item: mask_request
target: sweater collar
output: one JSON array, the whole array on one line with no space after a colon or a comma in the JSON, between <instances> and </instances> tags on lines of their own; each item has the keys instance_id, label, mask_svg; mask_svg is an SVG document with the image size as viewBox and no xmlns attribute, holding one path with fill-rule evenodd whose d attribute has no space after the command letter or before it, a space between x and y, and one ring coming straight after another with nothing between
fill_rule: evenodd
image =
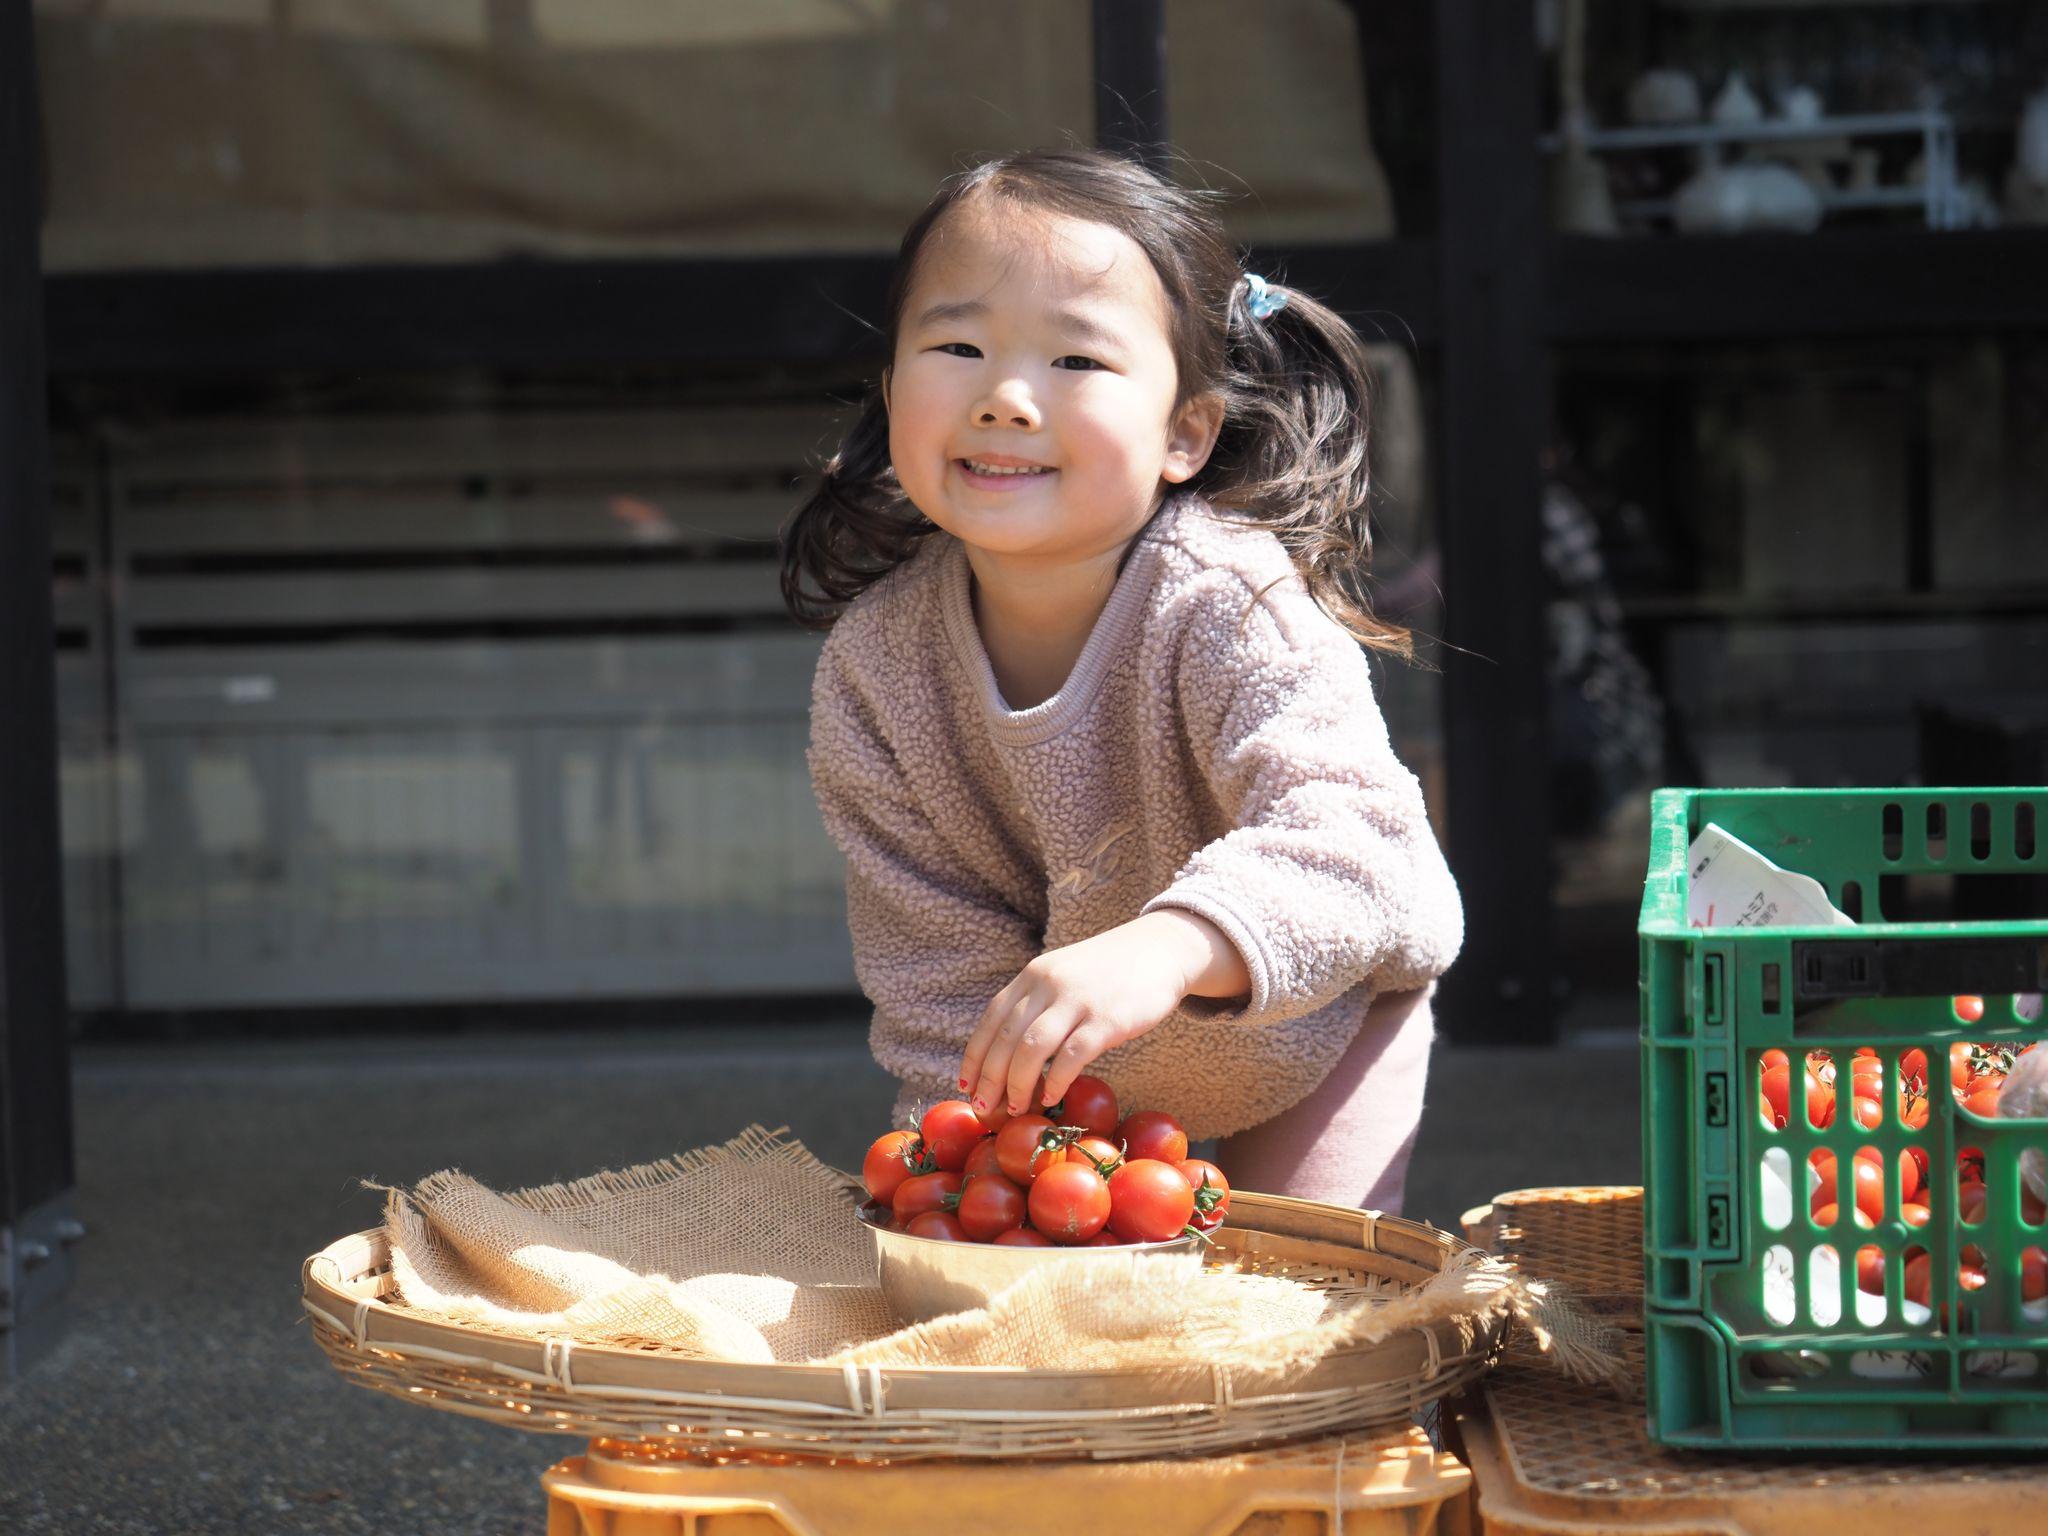
<instances>
[{"instance_id":1,"label":"sweater collar","mask_svg":"<svg viewBox=\"0 0 2048 1536\"><path fill-rule=\"evenodd\" d=\"M1161 547L1181 513L1181 497L1170 497L1135 539L1111 593L1067 679L1055 694L1028 709L1012 710L1003 699L973 615L971 589L972 573L963 543L948 535L941 562L940 593L946 630L995 737L1016 746L1046 741L1068 729L1086 713L1114 662L1137 627L1152 588Z\"/></svg>"}]
</instances>

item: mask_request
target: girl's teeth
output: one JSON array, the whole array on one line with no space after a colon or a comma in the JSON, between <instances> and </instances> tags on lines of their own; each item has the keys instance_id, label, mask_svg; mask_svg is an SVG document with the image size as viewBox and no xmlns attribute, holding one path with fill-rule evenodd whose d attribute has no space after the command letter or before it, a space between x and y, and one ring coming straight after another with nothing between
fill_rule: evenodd
<instances>
[{"instance_id":1,"label":"girl's teeth","mask_svg":"<svg viewBox=\"0 0 2048 1536\"><path fill-rule=\"evenodd\" d=\"M1035 475L1047 472L1046 467L1002 467L982 465L973 461L964 461L971 470L977 474L993 476L1026 475Z\"/></svg>"}]
</instances>

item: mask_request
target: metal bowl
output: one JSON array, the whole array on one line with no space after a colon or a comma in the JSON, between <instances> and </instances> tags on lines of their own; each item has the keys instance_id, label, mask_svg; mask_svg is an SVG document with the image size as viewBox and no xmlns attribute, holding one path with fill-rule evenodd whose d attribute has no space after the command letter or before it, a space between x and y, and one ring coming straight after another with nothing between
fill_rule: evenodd
<instances>
[{"instance_id":1,"label":"metal bowl","mask_svg":"<svg viewBox=\"0 0 2048 1536\"><path fill-rule=\"evenodd\" d=\"M1094 1266L1109 1274L1132 1253L1184 1253L1196 1251L1201 1239L1187 1235L1165 1242L1104 1247L1025 1247L929 1238L888 1230L866 1204L856 1207L857 1218L870 1233L875 1246L879 1286L892 1313L906 1325L985 1306L994 1295L1043 1264Z\"/></svg>"}]
</instances>

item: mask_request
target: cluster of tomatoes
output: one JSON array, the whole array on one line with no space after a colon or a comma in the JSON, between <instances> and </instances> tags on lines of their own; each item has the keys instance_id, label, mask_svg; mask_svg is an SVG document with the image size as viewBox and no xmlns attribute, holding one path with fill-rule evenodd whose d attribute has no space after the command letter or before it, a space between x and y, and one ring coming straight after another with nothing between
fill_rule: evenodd
<instances>
[{"instance_id":1,"label":"cluster of tomatoes","mask_svg":"<svg viewBox=\"0 0 2048 1536\"><path fill-rule=\"evenodd\" d=\"M1806 1052L1800 1084L1806 1122L1817 1129L1830 1128L1844 1103L1859 1129L1872 1130L1883 1121L1884 1065L1874 1048L1859 1048L1845 1060L1849 1093L1841 1094L1845 1065L1827 1050ZM1816 1227L1834 1227L1846 1202L1858 1227L1873 1228L1885 1215L1886 1194L1882 1152L1866 1146L1854 1154L1850 1186L1839 1180L1837 1153L1824 1147L1810 1153L1807 1183L1810 1215ZM2033 1044L1955 1042L1950 1049L1949 1080L1954 1103L1980 1117L1996 1118L2001 1087L2017 1058L2034 1048ZM1899 1218L1908 1226L1925 1226L1930 1219L1931 1166L1927 1148L1910 1144L1898 1153ZM1899 1054L1897 1072L1897 1122L1910 1130L1925 1129L1930 1118L1928 1061L1926 1051L1914 1047ZM1767 1050L1760 1057L1759 1114L1767 1129L1784 1129L1793 1106L1792 1061L1784 1050ZM1982 1149L1964 1146L1957 1155L1955 1212L1965 1228L1983 1222L1988 1198ZM2021 1293L2025 1303L2048 1299L2048 1253L2037 1245L2021 1255ZM1929 1302L1931 1258L1925 1249L1915 1247L1906 1254L1902 1295L1923 1306ZM1858 1255L1858 1289L1883 1295L1885 1255L1877 1246L1865 1246ZM1963 1290L1981 1289L1987 1282L1987 1257L1978 1245L1963 1248L1957 1277ZM2036 1226L2048 1221L2048 1205L2024 1183L2019 1190L2022 1221ZM1982 999L1960 996L1952 1001L1957 1016L1967 1023L1982 1018Z\"/></svg>"},{"instance_id":2,"label":"cluster of tomatoes","mask_svg":"<svg viewBox=\"0 0 2048 1536\"><path fill-rule=\"evenodd\" d=\"M986 1114L964 1100L945 1100L924 1111L917 1130L893 1130L876 1139L865 1156L862 1174L873 1216L894 1230L930 1238L1021 1246L1107 1246L1164 1241L1218 1227L1228 1210L1229 1185L1214 1163L1190 1158L1187 1134L1170 1113L1142 1110L1121 1116L1114 1092L1102 1080L1082 1075L1050 1111L1010 1116L999 1106Z\"/></svg>"}]
</instances>

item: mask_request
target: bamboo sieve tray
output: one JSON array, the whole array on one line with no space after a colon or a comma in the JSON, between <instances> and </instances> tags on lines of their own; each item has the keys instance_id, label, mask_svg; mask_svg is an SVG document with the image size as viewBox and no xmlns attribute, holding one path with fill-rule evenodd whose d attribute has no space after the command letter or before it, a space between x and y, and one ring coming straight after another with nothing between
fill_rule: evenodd
<instances>
[{"instance_id":1,"label":"bamboo sieve tray","mask_svg":"<svg viewBox=\"0 0 2048 1536\"><path fill-rule=\"evenodd\" d=\"M413 1401L538 1432L643 1437L699 1450L784 1452L855 1460L896 1461L939 1457L1120 1459L1223 1450L1344 1430L1396 1426L1480 1377L1497 1354L1506 1325L1498 1313L1455 1317L1397 1332L1377 1344L1341 1349L1287 1378L1239 1376L1211 1364L1062 1372L960 1367L833 1367L713 1362L659 1350L541 1340L432 1319L395 1304L385 1234L375 1229L345 1237L304 1261L301 1294L318 1343L348 1380ZM1235 1190L1226 1225L1215 1233L1217 1261L1301 1281L1342 1298L1394 1285L1409 1288L1478 1257L1471 1245L1419 1222L1326 1204Z\"/></svg>"}]
</instances>

